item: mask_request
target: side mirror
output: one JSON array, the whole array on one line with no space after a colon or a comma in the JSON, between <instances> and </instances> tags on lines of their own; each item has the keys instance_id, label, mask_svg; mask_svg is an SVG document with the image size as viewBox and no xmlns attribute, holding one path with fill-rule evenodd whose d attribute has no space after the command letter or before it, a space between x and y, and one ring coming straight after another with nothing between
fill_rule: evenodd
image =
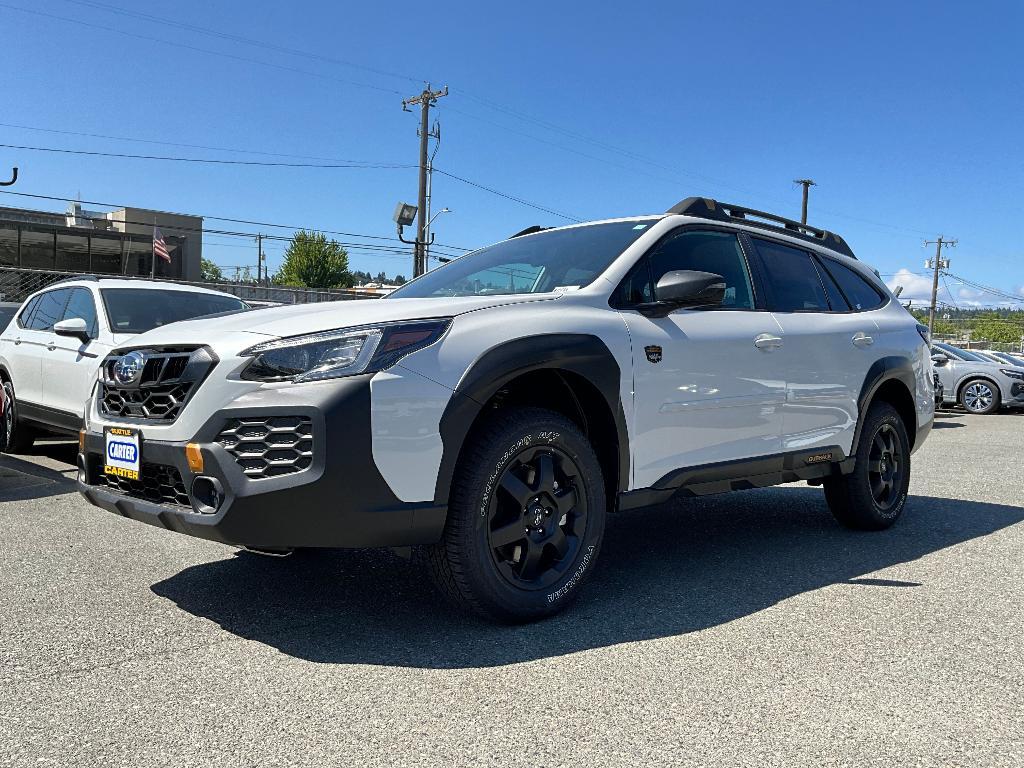
<instances>
[{"instance_id":1,"label":"side mirror","mask_svg":"<svg viewBox=\"0 0 1024 768\"><path fill-rule=\"evenodd\" d=\"M81 318L70 318L57 322L53 328L55 335L77 338L83 343L88 342L91 338L85 320Z\"/></svg>"},{"instance_id":2,"label":"side mirror","mask_svg":"<svg viewBox=\"0 0 1024 768\"><path fill-rule=\"evenodd\" d=\"M659 280L655 288L655 301L637 307L638 311L648 317L665 317L674 310L684 308L698 308L720 306L724 298L726 286L724 277L713 273L690 270L676 270L665 273Z\"/></svg>"},{"instance_id":3,"label":"side mirror","mask_svg":"<svg viewBox=\"0 0 1024 768\"><path fill-rule=\"evenodd\" d=\"M941 366L945 364L949 361L949 357L943 353L936 353L931 356L931 359L934 365Z\"/></svg>"}]
</instances>

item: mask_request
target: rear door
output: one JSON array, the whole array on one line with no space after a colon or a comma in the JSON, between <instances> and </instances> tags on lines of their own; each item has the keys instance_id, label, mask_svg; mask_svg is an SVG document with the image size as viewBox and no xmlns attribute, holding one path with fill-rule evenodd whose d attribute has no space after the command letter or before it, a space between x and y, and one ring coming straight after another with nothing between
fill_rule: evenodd
<instances>
[{"instance_id":1,"label":"rear door","mask_svg":"<svg viewBox=\"0 0 1024 768\"><path fill-rule=\"evenodd\" d=\"M97 311L92 291L85 287L70 288L70 295L61 319L81 318L85 321L91 337L86 343L77 338L54 335L53 346L47 348L43 356L42 373L42 393L45 404L60 411L80 417L94 381L97 366L110 347L98 339L99 332Z\"/></svg>"},{"instance_id":2,"label":"rear door","mask_svg":"<svg viewBox=\"0 0 1024 768\"><path fill-rule=\"evenodd\" d=\"M879 330L869 314L855 310L811 251L758 236L751 238L762 262L769 305L783 332L785 343L781 358L785 363L787 382L782 424L782 448L784 452L821 448L839 447L845 455L849 453L857 423L859 395L870 368L877 358L874 341Z\"/></svg>"},{"instance_id":3,"label":"rear door","mask_svg":"<svg viewBox=\"0 0 1024 768\"><path fill-rule=\"evenodd\" d=\"M672 232L639 261L612 298L628 327L633 351L634 375L633 488L649 487L675 469L773 455L779 452L782 406L785 395L785 375L779 351L780 326L758 300L745 252L734 232L689 227ZM723 275L727 292L722 307L703 310L678 310L662 318L647 317L632 307L653 300L656 281L670 270L701 270Z\"/></svg>"}]
</instances>

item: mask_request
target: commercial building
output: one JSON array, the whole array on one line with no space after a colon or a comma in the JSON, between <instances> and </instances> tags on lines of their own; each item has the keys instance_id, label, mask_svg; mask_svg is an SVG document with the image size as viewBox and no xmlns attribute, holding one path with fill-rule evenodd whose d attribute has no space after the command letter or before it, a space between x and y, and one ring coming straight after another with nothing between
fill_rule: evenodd
<instances>
[{"instance_id":1,"label":"commercial building","mask_svg":"<svg viewBox=\"0 0 1024 768\"><path fill-rule=\"evenodd\" d=\"M87 211L78 203L70 203L64 214L18 208L0 207L0 267L66 272L133 275L197 281L201 276L203 217L134 208L124 208L110 212ZM169 251L170 262L157 258L154 271L153 240L154 226L160 230Z\"/></svg>"}]
</instances>

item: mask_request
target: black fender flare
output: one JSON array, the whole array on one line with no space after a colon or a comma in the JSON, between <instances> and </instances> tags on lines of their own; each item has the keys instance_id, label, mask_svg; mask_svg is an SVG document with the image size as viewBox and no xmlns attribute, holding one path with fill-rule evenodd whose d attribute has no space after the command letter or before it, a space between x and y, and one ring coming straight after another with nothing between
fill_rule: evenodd
<instances>
[{"instance_id":1,"label":"black fender flare","mask_svg":"<svg viewBox=\"0 0 1024 768\"><path fill-rule=\"evenodd\" d=\"M880 388L889 381L895 380L900 382L906 387L912 402L914 402L915 423L908 425L908 433L912 436L916 435L918 429L915 403L916 379L910 358L896 356L888 356L876 360L869 369L862 385L858 399L858 420L848 458L844 463L844 471L847 463L851 465L858 448L864 421L869 406Z\"/></svg>"},{"instance_id":2,"label":"black fender flare","mask_svg":"<svg viewBox=\"0 0 1024 768\"><path fill-rule=\"evenodd\" d=\"M523 374L544 369L574 373L584 378L602 394L613 416L618 442L618 489L628 487L630 460L628 432L620 396L621 370L614 356L601 339L591 334L554 333L525 337L507 342L493 348L480 357L465 373L440 419L440 432L443 448L435 489L435 504L447 504L456 465L466 439L474 423L486 404L502 387Z\"/></svg>"}]
</instances>

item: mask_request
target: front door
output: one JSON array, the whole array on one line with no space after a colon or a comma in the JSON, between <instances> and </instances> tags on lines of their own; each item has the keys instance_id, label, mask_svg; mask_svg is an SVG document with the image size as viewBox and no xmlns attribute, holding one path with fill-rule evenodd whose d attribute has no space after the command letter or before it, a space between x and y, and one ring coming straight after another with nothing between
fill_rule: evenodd
<instances>
[{"instance_id":1,"label":"front door","mask_svg":"<svg viewBox=\"0 0 1024 768\"><path fill-rule=\"evenodd\" d=\"M43 354L42 377L43 398L47 405L66 414L82 417L86 400L89 396L96 378L96 368L110 347L97 340L98 331L97 314L92 292L88 288L74 287L72 291L61 319L79 318L85 321L91 338L87 341L72 337L53 335L51 344Z\"/></svg>"},{"instance_id":2,"label":"front door","mask_svg":"<svg viewBox=\"0 0 1024 768\"><path fill-rule=\"evenodd\" d=\"M777 454L780 446L781 410L785 396L785 373L779 354L783 333L770 313L759 308L745 255L735 234L723 230L685 228L671 233L636 265L613 299L630 331L634 362L633 488L649 487L675 469ZM724 276L727 294L721 308L676 311L663 318L649 318L630 307L653 300L657 280L671 270L701 270Z\"/></svg>"}]
</instances>

